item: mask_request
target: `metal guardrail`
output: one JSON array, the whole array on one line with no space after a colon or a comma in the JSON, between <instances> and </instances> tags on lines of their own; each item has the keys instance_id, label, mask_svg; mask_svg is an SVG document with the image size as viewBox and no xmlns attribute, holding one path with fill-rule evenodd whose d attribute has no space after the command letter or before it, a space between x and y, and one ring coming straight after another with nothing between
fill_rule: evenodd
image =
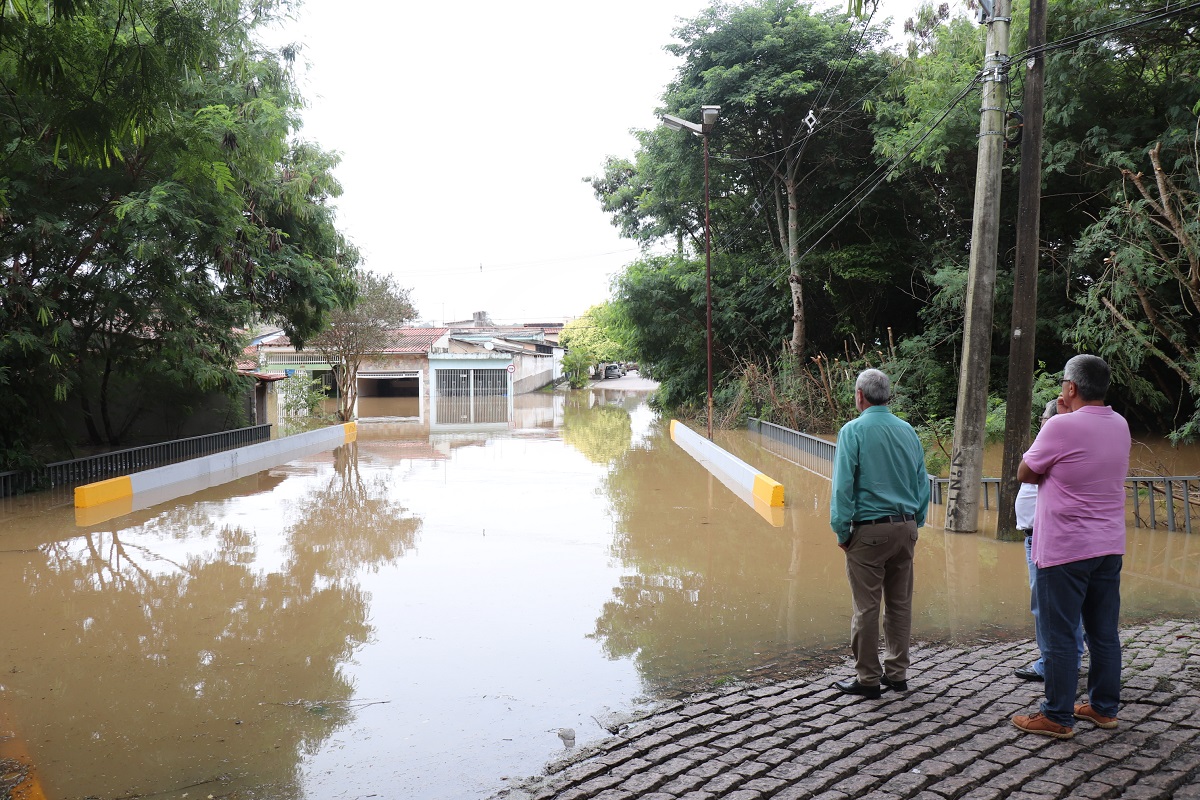
<instances>
[{"instance_id":1,"label":"metal guardrail","mask_svg":"<svg viewBox=\"0 0 1200 800\"><path fill-rule=\"evenodd\" d=\"M999 503L1000 478L981 478L981 490L984 510L990 510L993 500L998 507ZM943 478L930 475L931 503L938 505L945 504L947 496L950 478Z\"/></svg>"},{"instance_id":2,"label":"metal guardrail","mask_svg":"<svg viewBox=\"0 0 1200 800\"><path fill-rule=\"evenodd\" d=\"M779 442L801 454L812 456L832 462L836 451L836 445L826 440L772 423L755 418L750 418L748 425L749 429L775 441Z\"/></svg>"},{"instance_id":3,"label":"metal guardrail","mask_svg":"<svg viewBox=\"0 0 1200 800\"><path fill-rule=\"evenodd\" d=\"M1191 534L1193 526L1193 507L1197 508L1197 516L1200 516L1200 476L1137 476L1125 478L1126 487L1132 497L1134 527L1158 528L1158 516L1163 516L1168 531L1179 530L1182 516L1182 529Z\"/></svg>"},{"instance_id":4,"label":"metal guardrail","mask_svg":"<svg viewBox=\"0 0 1200 800\"><path fill-rule=\"evenodd\" d=\"M18 493L78 485L142 471L269 440L271 436L271 423L98 454L84 458L53 462L35 470L0 472L0 497L11 496Z\"/></svg>"},{"instance_id":5,"label":"metal guardrail","mask_svg":"<svg viewBox=\"0 0 1200 800\"><path fill-rule=\"evenodd\" d=\"M1134 527L1158 528L1161 520L1168 531L1182 530L1191 534L1193 527L1193 518L1200 519L1200 476L1132 476L1125 479L1127 493L1132 502L1132 522ZM836 452L836 444L813 436L751 417L747 428L800 453L832 462ZM984 510L990 510L993 504L999 506L1000 478L982 478L981 489ZM950 479L930 475L931 503L939 505L946 503Z\"/></svg>"}]
</instances>

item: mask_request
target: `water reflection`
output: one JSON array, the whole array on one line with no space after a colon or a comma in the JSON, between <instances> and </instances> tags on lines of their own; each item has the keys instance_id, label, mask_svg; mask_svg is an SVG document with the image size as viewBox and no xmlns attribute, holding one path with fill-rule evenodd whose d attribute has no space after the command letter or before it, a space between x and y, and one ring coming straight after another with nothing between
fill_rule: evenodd
<instances>
[{"instance_id":1,"label":"water reflection","mask_svg":"<svg viewBox=\"0 0 1200 800\"><path fill-rule=\"evenodd\" d=\"M759 447L742 431L718 432L718 443L787 486L783 528L773 527L677 446L638 393L603 390L515 397L508 424L446 427L416 419L361 424L356 443L97 525L76 528L69 501L11 502L0 509L0 601L7 634L0 641L0 713L28 745L53 799L205 795L291 799L344 795L431 798L483 796L503 787L502 776L533 774L564 748L566 728L580 747L606 734L597 720L663 693L799 667L829 651L846 654L850 604L842 554L827 526L828 480ZM918 546L915 626L918 638L944 641L1031 635L1023 547L981 535L944 534L936 508ZM1200 537L1132 529L1125 573L1124 618L1195 613L1200 585Z\"/></svg>"},{"instance_id":2,"label":"water reflection","mask_svg":"<svg viewBox=\"0 0 1200 800\"><path fill-rule=\"evenodd\" d=\"M39 545L19 558L0 558L7 637L2 688L10 719L28 744L49 798L130 796L193 788L250 789L278 797L300 797L299 762L349 719L354 688L342 666L371 635L365 592L348 579L360 566L389 563L411 547L420 523L387 497L386 488L359 475L353 445L335 451L332 465L290 511L257 508L246 500L278 489L280 475L207 491L184 502L77 532L65 511L37 519Z\"/></svg>"},{"instance_id":3,"label":"water reflection","mask_svg":"<svg viewBox=\"0 0 1200 800\"><path fill-rule=\"evenodd\" d=\"M818 462L800 466L765 450L742 431L718 432L719 444L786 485L787 511L783 530L773 530L659 431L652 451L630 450L617 461L605 484L618 518L612 552L628 570L601 612L593 632L611 658L635 658L644 677L661 690L675 690L784 664L793 667L830 649L844 650L848 637L850 602L843 557L828 527L829 485ZM1023 544L996 541L991 534L947 534L941 530L941 509L935 508L917 546L913 633L919 640L964 641L993 636L1032 636ZM1200 593L1200 537L1131 528L1123 591L1125 619L1195 612ZM995 524L994 511L980 520L985 531Z\"/></svg>"},{"instance_id":4,"label":"water reflection","mask_svg":"<svg viewBox=\"0 0 1200 800\"><path fill-rule=\"evenodd\" d=\"M577 392L570 396L565 406L563 420L563 440L595 463L608 464L629 450L632 439L632 430L629 411L622 405L623 398L611 398L612 402L600 393L587 393Z\"/></svg>"},{"instance_id":5,"label":"water reflection","mask_svg":"<svg viewBox=\"0 0 1200 800\"><path fill-rule=\"evenodd\" d=\"M397 418L419 418L421 414L421 400L416 397L372 397L360 395L358 399L357 414L359 419L380 418L392 417Z\"/></svg>"},{"instance_id":6,"label":"water reflection","mask_svg":"<svg viewBox=\"0 0 1200 800\"><path fill-rule=\"evenodd\" d=\"M377 569L382 565L392 563L414 547L421 521L408 516L405 507L392 498L386 475L376 472L364 476L359 467L358 444L353 442L333 451L333 473L324 484L310 491L297 505L297 520L286 532L294 560L293 573L325 581L342 581L364 568Z\"/></svg>"}]
</instances>

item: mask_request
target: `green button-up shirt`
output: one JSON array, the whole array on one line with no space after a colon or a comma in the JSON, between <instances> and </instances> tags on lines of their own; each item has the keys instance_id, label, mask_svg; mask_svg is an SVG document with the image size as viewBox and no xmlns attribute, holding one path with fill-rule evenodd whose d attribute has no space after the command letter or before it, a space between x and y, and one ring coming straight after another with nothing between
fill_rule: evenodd
<instances>
[{"instance_id":1,"label":"green button-up shirt","mask_svg":"<svg viewBox=\"0 0 1200 800\"><path fill-rule=\"evenodd\" d=\"M930 497L930 490L922 446L912 426L895 416L886 405L875 405L863 410L859 417L843 426L839 433L833 471L830 522L840 544L848 543L851 535L851 522L907 513L914 514L918 527L924 526Z\"/></svg>"}]
</instances>

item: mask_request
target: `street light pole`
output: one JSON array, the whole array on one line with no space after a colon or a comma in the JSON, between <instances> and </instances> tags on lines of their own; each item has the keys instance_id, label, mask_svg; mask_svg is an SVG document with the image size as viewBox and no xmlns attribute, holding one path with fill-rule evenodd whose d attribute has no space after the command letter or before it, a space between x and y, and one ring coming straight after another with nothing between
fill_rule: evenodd
<instances>
[{"instance_id":1,"label":"street light pole","mask_svg":"<svg viewBox=\"0 0 1200 800\"><path fill-rule=\"evenodd\" d=\"M711 441L713 437L713 377L712 354L712 303L711 270L710 215L709 172L709 145L708 126L705 126L703 138L704 182L705 208L705 244L706 266L706 345L707 367L707 437Z\"/></svg>"},{"instance_id":2,"label":"street light pole","mask_svg":"<svg viewBox=\"0 0 1200 800\"><path fill-rule=\"evenodd\" d=\"M703 143L705 215L704 219L706 270L706 349L707 371L707 436L710 441L713 437L713 378L712 355L713 348L712 327L711 252L709 173L709 135L714 127L720 111L720 106L706 105L701 107L702 121L699 125L672 115L663 115L661 119L666 126L674 130L689 130L694 134L702 137Z\"/></svg>"}]
</instances>

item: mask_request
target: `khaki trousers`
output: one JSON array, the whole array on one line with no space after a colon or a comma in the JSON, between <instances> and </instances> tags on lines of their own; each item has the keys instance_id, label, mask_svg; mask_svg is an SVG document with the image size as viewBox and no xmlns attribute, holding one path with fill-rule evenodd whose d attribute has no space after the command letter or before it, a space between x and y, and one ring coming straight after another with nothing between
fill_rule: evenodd
<instances>
[{"instance_id":1,"label":"khaki trousers","mask_svg":"<svg viewBox=\"0 0 1200 800\"><path fill-rule=\"evenodd\" d=\"M882 675L897 681L907 680L911 631L913 579L913 558L918 535L915 521L855 526L846 555L848 577L852 595L851 646L856 663L857 679L864 686L878 686ZM884 658L881 666L878 647L881 600L884 607L883 618Z\"/></svg>"}]
</instances>

